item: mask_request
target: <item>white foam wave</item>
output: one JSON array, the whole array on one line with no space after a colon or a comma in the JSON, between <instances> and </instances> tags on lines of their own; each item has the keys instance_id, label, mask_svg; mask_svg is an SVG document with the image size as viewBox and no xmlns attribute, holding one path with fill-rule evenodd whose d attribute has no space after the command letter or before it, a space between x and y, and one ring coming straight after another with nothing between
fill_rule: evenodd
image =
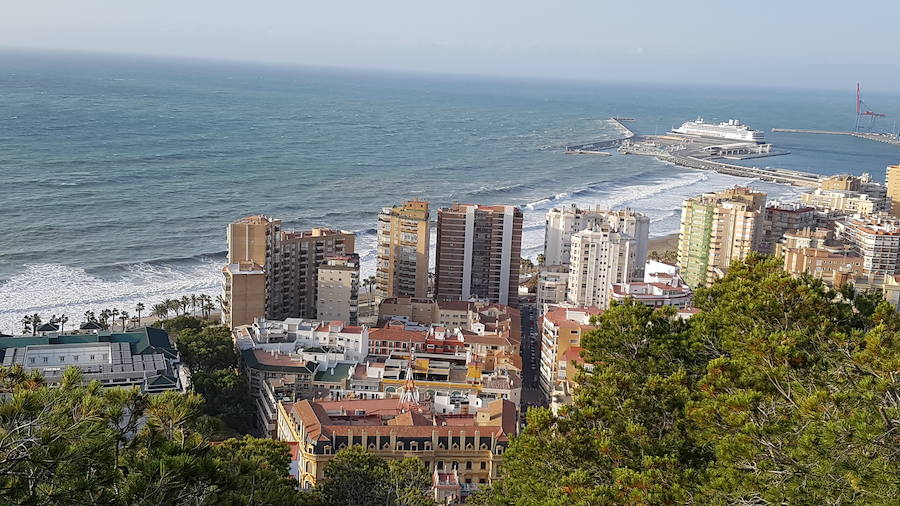
<instances>
[{"instance_id":1,"label":"white foam wave","mask_svg":"<svg viewBox=\"0 0 900 506\"><path fill-rule=\"evenodd\" d=\"M70 319L69 325L79 325L85 311L117 308L135 315L134 306L140 301L148 308L143 314L147 316L152 305L168 298L174 298L192 294L207 294L214 297L220 292L221 274L221 263L210 259L189 267L179 268L146 264L138 264L130 267L119 279L107 280L92 275L79 268L56 264L32 264L0 286L0 331L20 333L22 329L21 320L24 315L38 313L46 320L53 314L66 314Z\"/></svg>"}]
</instances>

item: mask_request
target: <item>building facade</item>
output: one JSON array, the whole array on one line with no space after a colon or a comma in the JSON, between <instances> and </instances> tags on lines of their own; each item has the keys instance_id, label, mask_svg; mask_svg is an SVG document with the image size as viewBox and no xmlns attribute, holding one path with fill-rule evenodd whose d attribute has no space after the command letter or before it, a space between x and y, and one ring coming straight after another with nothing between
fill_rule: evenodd
<instances>
[{"instance_id":1,"label":"building facade","mask_svg":"<svg viewBox=\"0 0 900 506\"><path fill-rule=\"evenodd\" d=\"M11 337L0 339L0 365L7 367L19 364L26 370L39 370L49 385L58 385L67 367L77 367L82 373L85 381L98 381L103 387L139 387L142 391L153 393L168 390L180 390L182 386L179 373L180 361L177 351L165 330L145 327L133 331L120 333L101 331L96 334L83 334L67 335L53 334L41 336Z\"/></svg>"},{"instance_id":2,"label":"building facade","mask_svg":"<svg viewBox=\"0 0 900 506\"><path fill-rule=\"evenodd\" d=\"M518 291L523 217L521 209L514 206L492 206L455 204L451 207L439 209L437 221L437 241L435 287L436 298L443 300L467 300L473 297L518 308Z\"/></svg>"},{"instance_id":3,"label":"building facade","mask_svg":"<svg viewBox=\"0 0 900 506\"><path fill-rule=\"evenodd\" d=\"M889 202L890 212L892 216L900 218L900 164L887 166L886 177L886 192Z\"/></svg>"},{"instance_id":4,"label":"building facade","mask_svg":"<svg viewBox=\"0 0 900 506\"><path fill-rule=\"evenodd\" d=\"M635 238L636 260L642 268L647 257L649 230L649 218L642 214L626 209L616 211L599 209L581 209L574 205L551 209L546 215L544 254L544 265L550 266L557 265L568 265L570 261L572 236L576 233L586 229L591 229L606 225L622 234ZM638 277L642 276L643 272L637 273Z\"/></svg>"},{"instance_id":5,"label":"building facade","mask_svg":"<svg viewBox=\"0 0 900 506\"><path fill-rule=\"evenodd\" d=\"M347 322L352 326L358 324L359 262L359 257L356 253L347 255L328 257L325 263L318 267L316 302L317 306L317 319L325 321L337 321Z\"/></svg>"},{"instance_id":6,"label":"building facade","mask_svg":"<svg viewBox=\"0 0 900 506\"><path fill-rule=\"evenodd\" d=\"M567 292L567 303L577 306L594 306L604 308L608 306L610 287L616 283L624 283L635 279L635 273L644 271L634 266L637 260L636 241L632 237L618 232L605 224L594 229L577 232L572 237Z\"/></svg>"},{"instance_id":7,"label":"building facade","mask_svg":"<svg viewBox=\"0 0 900 506\"><path fill-rule=\"evenodd\" d=\"M862 271L864 275L887 275L900 274L900 219L879 218L849 218L835 222L835 236L849 245L854 253L862 258Z\"/></svg>"},{"instance_id":8,"label":"building facade","mask_svg":"<svg viewBox=\"0 0 900 506\"><path fill-rule=\"evenodd\" d=\"M283 319L293 317L317 318L318 269L330 257L354 254L355 235L351 232L320 228L299 232L286 232L281 229L281 221L264 216L249 216L227 226L227 241L228 263L223 270L223 323L231 327L252 323L253 318ZM261 278L264 286L264 296L261 301L258 294ZM261 304L265 313L258 314Z\"/></svg>"},{"instance_id":9,"label":"building facade","mask_svg":"<svg viewBox=\"0 0 900 506\"><path fill-rule=\"evenodd\" d=\"M817 222L817 213L815 208L801 204L772 202L767 205L764 217L762 234L757 251L769 255L774 254L776 245L781 240L785 233L815 227Z\"/></svg>"},{"instance_id":10,"label":"building facade","mask_svg":"<svg viewBox=\"0 0 900 506\"><path fill-rule=\"evenodd\" d=\"M426 297L428 292L429 253L430 243L429 209L427 201L412 200L400 206L384 208L378 218L378 230L376 287L379 298L406 296L415 297Z\"/></svg>"},{"instance_id":11,"label":"building facade","mask_svg":"<svg viewBox=\"0 0 900 506\"><path fill-rule=\"evenodd\" d=\"M743 187L734 187L721 192L709 193L684 201L682 208L681 226L679 238L678 263L684 279L690 287L705 286L724 274L733 261L744 259L750 252L757 249L762 235L766 194Z\"/></svg>"},{"instance_id":12,"label":"building facade","mask_svg":"<svg viewBox=\"0 0 900 506\"><path fill-rule=\"evenodd\" d=\"M572 308L554 307L540 318L541 333L540 366L540 385L545 394L549 397L566 379L566 371L560 369L560 363L571 349L581 347L581 338L584 333L594 328L590 323L591 317L603 313L600 309L595 307L583 308Z\"/></svg>"},{"instance_id":13,"label":"building facade","mask_svg":"<svg viewBox=\"0 0 900 506\"><path fill-rule=\"evenodd\" d=\"M280 403L277 432L279 440L300 443L299 476L301 488L312 488L324 479L324 466L342 449L352 446L361 446L383 459L419 458L432 472L456 471L465 493L499 479L504 450L508 448L510 438L517 433L517 419L515 407L510 401L497 400L473 415L445 415L433 413L414 404L409 407L398 398L391 399Z\"/></svg>"}]
</instances>

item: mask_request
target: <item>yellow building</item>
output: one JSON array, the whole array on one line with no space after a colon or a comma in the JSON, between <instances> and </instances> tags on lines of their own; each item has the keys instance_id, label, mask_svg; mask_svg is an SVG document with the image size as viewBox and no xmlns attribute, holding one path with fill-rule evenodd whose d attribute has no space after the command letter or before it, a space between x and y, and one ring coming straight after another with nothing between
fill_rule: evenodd
<instances>
[{"instance_id":1,"label":"yellow building","mask_svg":"<svg viewBox=\"0 0 900 506\"><path fill-rule=\"evenodd\" d=\"M378 259L376 275L377 293L380 298L408 296L413 297L427 297L430 235L428 201L412 200L402 205L383 209L379 216L377 255Z\"/></svg>"},{"instance_id":2,"label":"yellow building","mask_svg":"<svg viewBox=\"0 0 900 506\"><path fill-rule=\"evenodd\" d=\"M887 195L889 202L891 214L896 217L900 217L900 164L896 165L887 166L886 184L887 190Z\"/></svg>"},{"instance_id":3,"label":"yellow building","mask_svg":"<svg viewBox=\"0 0 900 506\"><path fill-rule=\"evenodd\" d=\"M437 415L416 404L407 404L399 398L352 400L320 402L304 400L296 403L278 403L277 439L289 442L299 442L298 468L301 488L312 488L324 478L324 466L339 451L350 446L363 446L382 459L420 458L431 472L456 471L464 494L499 479L504 450L508 448L510 437L517 433L517 418L515 404L506 400L495 400L474 414Z\"/></svg>"}]
</instances>

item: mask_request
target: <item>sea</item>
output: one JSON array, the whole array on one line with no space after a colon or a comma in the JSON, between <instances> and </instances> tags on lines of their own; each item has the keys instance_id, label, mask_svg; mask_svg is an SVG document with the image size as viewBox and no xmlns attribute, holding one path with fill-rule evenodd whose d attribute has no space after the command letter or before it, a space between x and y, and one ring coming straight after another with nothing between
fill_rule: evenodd
<instances>
[{"instance_id":1,"label":"sea","mask_svg":"<svg viewBox=\"0 0 900 506\"><path fill-rule=\"evenodd\" d=\"M118 308L132 312L139 301L148 307L162 299L220 291L226 224L245 215L264 214L283 219L286 230L325 226L355 231L365 276L373 271L376 215L383 208L411 198L427 199L435 209L453 202L518 205L525 211L523 254L533 258L542 250L545 213L553 206L572 205L636 209L650 216L652 237L678 232L680 204L685 198L743 183L767 192L770 199L798 200L800 188L676 167L648 157L566 155L562 146L619 135L605 120L612 116L632 117L631 129L644 134L662 133L698 116L714 122L735 118L764 131L777 127L848 130L855 121L855 82L839 91L563 81L554 79L515 79L70 53L0 50L0 332L20 332L23 314L68 315L75 324L85 311ZM826 173L867 173L883 181L886 165L900 162L900 147L846 137L767 133L767 139L788 154L741 163ZM865 92L866 102L887 114L880 127L900 115L900 96Z\"/></svg>"}]
</instances>

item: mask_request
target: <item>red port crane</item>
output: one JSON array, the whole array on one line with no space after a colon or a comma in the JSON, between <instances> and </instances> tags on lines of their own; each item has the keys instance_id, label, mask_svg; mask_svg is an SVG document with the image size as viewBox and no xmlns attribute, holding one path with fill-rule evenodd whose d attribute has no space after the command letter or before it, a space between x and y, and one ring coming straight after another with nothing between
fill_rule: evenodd
<instances>
[{"instance_id":1,"label":"red port crane","mask_svg":"<svg viewBox=\"0 0 900 506\"><path fill-rule=\"evenodd\" d=\"M886 117L886 115L872 111L868 106L861 98L861 88L860 83L857 83L856 102L856 112L857 116L856 123L856 132L860 131L861 127L865 126L862 121L864 117L870 118L868 126L870 130L874 125L875 119L879 117Z\"/></svg>"}]
</instances>

